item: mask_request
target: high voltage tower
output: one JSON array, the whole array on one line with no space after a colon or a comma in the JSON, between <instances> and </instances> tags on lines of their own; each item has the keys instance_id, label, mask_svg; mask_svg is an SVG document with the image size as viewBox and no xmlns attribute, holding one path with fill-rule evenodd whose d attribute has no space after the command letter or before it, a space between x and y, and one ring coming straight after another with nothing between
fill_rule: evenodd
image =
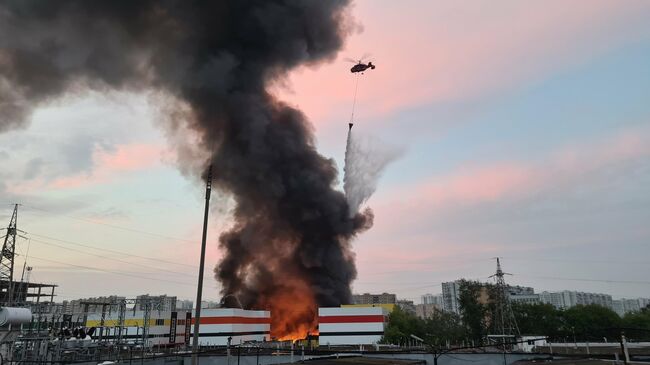
<instances>
[{"instance_id":1,"label":"high voltage tower","mask_svg":"<svg viewBox=\"0 0 650 365\"><path fill-rule=\"evenodd\" d=\"M494 277L496 280L496 298L495 327L495 337L501 337L504 344L509 338L511 339L520 335L519 330L514 315L510 301L510 298L504 278L505 275L512 275L503 271L500 264L500 259L496 257L497 265L496 273L489 277Z\"/></svg>"},{"instance_id":2,"label":"high voltage tower","mask_svg":"<svg viewBox=\"0 0 650 365\"><path fill-rule=\"evenodd\" d=\"M14 276L16 241L17 237L24 238L20 233L26 233L17 228L18 204L15 204L10 221L4 236L2 250L0 254L0 306L31 306L33 314L42 311L44 306L52 305L54 298L54 289L58 286L54 284L34 283L29 282L29 278L32 268L25 262L23 268L23 272L18 282ZM51 292L46 294L44 290L51 290ZM43 301L41 300L49 297L49 301Z\"/></svg>"},{"instance_id":3,"label":"high voltage tower","mask_svg":"<svg viewBox=\"0 0 650 365\"><path fill-rule=\"evenodd\" d=\"M12 216L4 238L4 242L0 258L0 281L2 293L0 301L5 302L7 306L11 306L14 296L13 274L14 268L15 249L17 230L17 222L18 204L15 204Z\"/></svg>"}]
</instances>

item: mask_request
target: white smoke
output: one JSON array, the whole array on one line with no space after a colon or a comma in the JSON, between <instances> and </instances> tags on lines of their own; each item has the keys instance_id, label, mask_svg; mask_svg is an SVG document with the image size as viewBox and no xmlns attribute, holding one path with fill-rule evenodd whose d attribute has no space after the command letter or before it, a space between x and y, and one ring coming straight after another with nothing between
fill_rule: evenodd
<instances>
[{"instance_id":1,"label":"white smoke","mask_svg":"<svg viewBox=\"0 0 650 365\"><path fill-rule=\"evenodd\" d=\"M375 138L367 135L359 135L350 128L348 135L345 155L344 178L344 190L349 204L350 216L354 216L359 210L362 204L365 203L376 190L378 181L387 165L398 158L402 153L402 149L394 146L390 146Z\"/></svg>"}]
</instances>

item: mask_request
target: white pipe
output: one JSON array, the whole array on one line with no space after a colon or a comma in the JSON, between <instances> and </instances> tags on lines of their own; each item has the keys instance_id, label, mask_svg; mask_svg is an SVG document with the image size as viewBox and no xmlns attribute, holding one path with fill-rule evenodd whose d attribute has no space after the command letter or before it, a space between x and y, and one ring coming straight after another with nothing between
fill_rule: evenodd
<instances>
[{"instance_id":1,"label":"white pipe","mask_svg":"<svg viewBox=\"0 0 650 365\"><path fill-rule=\"evenodd\" d=\"M0 327L6 324L15 325L30 323L32 320L32 314L30 308L5 307L1 307L0 310Z\"/></svg>"}]
</instances>

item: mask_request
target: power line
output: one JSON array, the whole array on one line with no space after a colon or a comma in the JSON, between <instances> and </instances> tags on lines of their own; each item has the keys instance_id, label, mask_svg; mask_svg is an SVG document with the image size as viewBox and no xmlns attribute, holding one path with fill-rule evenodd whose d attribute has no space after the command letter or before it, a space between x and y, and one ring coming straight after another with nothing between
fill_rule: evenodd
<instances>
[{"instance_id":1,"label":"power line","mask_svg":"<svg viewBox=\"0 0 650 365\"><path fill-rule=\"evenodd\" d=\"M366 262L374 264L385 265L404 265L413 266L417 265L434 266L435 263L447 263L451 261L462 263L473 262L490 262L492 258L486 257L475 258L457 257L452 256L448 257L430 258L425 261L412 261L396 262L395 260L381 261L374 259L365 259L361 258L356 262Z\"/></svg>"},{"instance_id":2,"label":"power line","mask_svg":"<svg viewBox=\"0 0 650 365\"><path fill-rule=\"evenodd\" d=\"M177 262L169 261L161 259L138 255L121 251L104 248L101 248L77 242L66 240L56 238L35 233L29 232L30 235L39 237L63 243L72 245L94 249L96 250L108 252L129 256L160 262L196 268L196 266Z\"/></svg>"},{"instance_id":3,"label":"power line","mask_svg":"<svg viewBox=\"0 0 650 365\"><path fill-rule=\"evenodd\" d=\"M74 267L95 271L105 272L106 273L124 276L137 278L141 279L171 283L190 286L194 286L194 284L170 280L152 278L138 275L108 270L100 268L74 264L44 258L38 257L32 255L31 258L53 263Z\"/></svg>"},{"instance_id":4,"label":"power line","mask_svg":"<svg viewBox=\"0 0 650 365\"><path fill-rule=\"evenodd\" d=\"M71 219L93 224L100 225L124 231L148 235L171 240L182 241L190 243L196 243L195 241L181 238L177 237L169 236L160 234L137 229L110 224L89 219L62 214L60 214L44 209L28 205L27 208L29 208L64 217Z\"/></svg>"},{"instance_id":5,"label":"power line","mask_svg":"<svg viewBox=\"0 0 650 365\"><path fill-rule=\"evenodd\" d=\"M174 274L187 276L194 278L194 275L189 274L171 270L164 269L138 263L131 262L114 258L104 256L90 253L56 244L32 238L30 241L32 241L47 245L49 245L72 251L77 252L88 255L101 258L106 260L110 260L131 265L152 269L158 271L162 271Z\"/></svg>"},{"instance_id":6,"label":"power line","mask_svg":"<svg viewBox=\"0 0 650 365\"><path fill-rule=\"evenodd\" d=\"M557 262L580 263L606 264L622 264L626 265L631 264L650 265L650 261L632 261L610 260L592 260L574 259L552 258L530 258L508 257L503 257L509 260L530 261Z\"/></svg>"},{"instance_id":7,"label":"power line","mask_svg":"<svg viewBox=\"0 0 650 365\"><path fill-rule=\"evenodd\" d=\"M578 278L555 277L547 276L537 276L517 274L517 276L520 276L532 278L553 280L574 281L594 282L605 283L610 283L631 284L650 285L650 281L621 280L596 279Z\"/></svg>"},{"instance_id":8,"label":"power line","mask_svg":"<svg viewBox=\"0 0 650 365\"><path fill-rule=\"evenodd\" d=\"M436 283L422 286L412 287L405 287L386 289L382 289L387 292L396 291L404 292L408 292L416 290L424 289L437 286L439 286L443 283L439 282L441 283Z\"/></svg>"}]
</instances>

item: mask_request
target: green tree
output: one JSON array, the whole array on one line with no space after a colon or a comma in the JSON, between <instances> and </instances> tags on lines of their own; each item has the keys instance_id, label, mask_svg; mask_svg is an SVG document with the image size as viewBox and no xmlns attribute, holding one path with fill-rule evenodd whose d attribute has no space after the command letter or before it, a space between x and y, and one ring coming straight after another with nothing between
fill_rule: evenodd
<instances>
[{"instance_id":1,"label":"green tree","mask_svg":"<svg viewBox=\"0 0 650 365\"><path fill-rule=\"evenodd\" d=\"M384 336L382 340L383 343L390 343L395 344L404 343L410 340L410 335L412 334L417 336L423 338L425 334L425 322L414 315L403 310L397 305L390 314L387 326L384 332Z\"/></svg>"},{"instance_id":2,"label":"green tree","mask_svg":"<svg viewBox=\"0 0 650 365\"><path fill-rule=\"evenodd\" d=\"M633 339L638 341L645 340L645 341L650 340L650 310L646 307L637 312L626 313L622 320L622 324L623 330L628 338Z\"/></svg>"},{"instance_id":3,"label":"green tree","mask_svg":"<svg viewBox=\"0 0 650 365\"><path fill-rule=\"evenodd\" d=\"M451 344L459 344L469 336L466 328L463 324L459 315L449 312L436 311L431 317L425 320L425 338L428 344L437 347L442 347L448 342Z\"/></svg>"},{"instance_id":4,"label":"green tree","mask_svg":"<svg viewBox=\"0 0 650 365\"><path fill-rule=\"evenodd\" d=\"M487 306L481 303L479 299L481 298L483 288L483 284L477 281L470 281L462 279L459 284L459 304L462 320L467 329L469 337L479 343L482 343L487 331L487 318L488 310Z\"/></svg>"},{"instance_id":5,"label":"green tree","mask_svg":"<svg viewBox=\"0 0 650 365\"><path fill-rule=\"evenodd\" d=\"M534 304L512 303L513 312L519 329L521 334L530 335L536 335L547 336L551 338L557 337L563 324L561 314L552 304Z\"/></svg>"},{"instance_id":6,"label":"green tree","mask_svg":"<svg viewBox=\"0 0 650 365\"><path fill-rule=\"evenodd\" d=\"M622 320L615 312L608 308L598 305L593 304L591 305L580 305L567 309L562 312L563 324L560 329L565 337L571 337L575 335L577 340L601 340L605 337L613 339L620 336L622 324Z\"/></svg>"},{"instance_id":7,"label":"green tree","mask_svg":"<svg viewBox=\"0 0 650 365\"><path fill-rule=\"evenodd\" d=\"M495 284L489 283L482 283L483 289L487 295L488 301L484 305L486 311L485 318L486 330L488 334L501 334L500 327L500 320L498 311L497 304L499 300L507 300L507 298L502 298L504 293L500 292ZM504 308L502 309L505 311L508 309ZM508 315L505 312L504 315Z\"/></svg>"}]
</instances>

